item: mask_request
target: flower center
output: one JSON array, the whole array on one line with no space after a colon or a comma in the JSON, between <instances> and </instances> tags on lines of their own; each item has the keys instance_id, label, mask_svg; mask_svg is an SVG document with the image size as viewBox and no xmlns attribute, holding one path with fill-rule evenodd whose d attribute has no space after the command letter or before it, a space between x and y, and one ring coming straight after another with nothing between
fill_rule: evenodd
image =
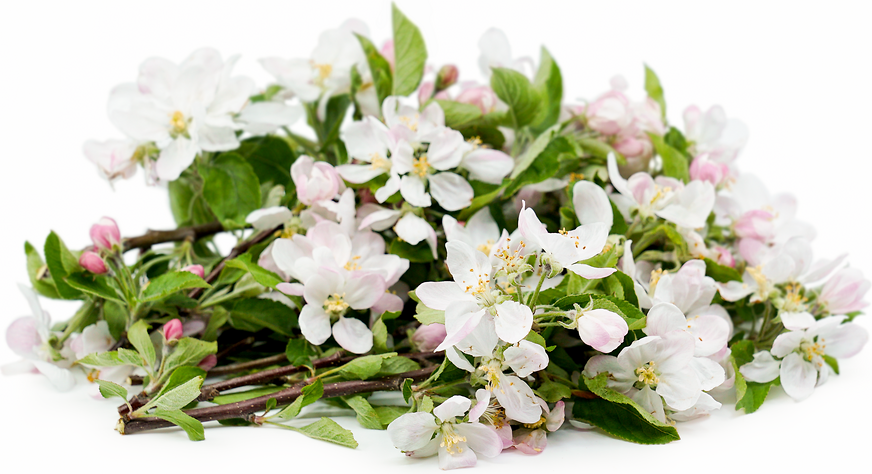
<instances>
[{"instance_id":1,"label":"flower center","mask_svg":"<svg viewBox=\"0 0 872 474\"><path fill-rule=\"evenodd\" d=\"M649 283L649 293L652 297L656 290L657 285L664 274L669 273L661 269L656 269L652 270Z\"/></svg>"},{"instance_id":2,"label":"flower center","mask_svg":"<svg viewBox=\"0 0 872 474\"><path fill-rule=\"evenodd\" d=\"M359 270L362 268L361 267L358 262L361 258L361 256L354 256L344 265L344 269L350 271Z\"/></svg>"},{"instance_id":3,"label":"flower center","mask_svg":"<svg viewBox=\"0 0 872 474\"><path fill-rule=\"evenodd\" d=\"M325 81L331 74L333 68L331 64L314 64L313 67L316 70L317 74L315 81L316 84L323 87Z\"/></svg>"},{"instance_id":4,"label":"flower center","mask_svg":"<svg viewBox=\"0 0 872 474\"><path fill-rule=\"evenodd\" d=\"M522 266L526 264L526 257L522 254L525 248L525 244L522 240L520 243L514 250L510 248L511 243L511 239L507 237L505 246L500 246L495 253L495 256L502 261L502 270L506 271L506 276L510 276L521 271ZM489 252L485 252L484 253L489 254Z\"/></svg>"},{"instance_id":5,"label":"flower center","mask_svg":"<svg viewBox=\"0 0 872 474\"><path fill-rule=\"evenodd\" d=\"M656 192L650 201L652 205L659 200L663 199L670 195L672 191L671 187L662 187L658 185L655 185Z\"/></svg>"},{"instance_id":6,"label":"flower center","mask_svg":"<svg viewBox=\"0 0 872 474\"><path fill-rule=\"evenodd\" d=\"M483 378L487 383L487 391L493 392L498 389L500 389L500 377L502 373L501 361L493 359L482 364L479 368L483 374Z\"/></svg>"},{"instance_id":7,"label":"flower center","mask_svg":"<svg viewBox=\"0 0 872 474\"><path fill-rule=\"evenodd\" d=\"M763 273L762 269L762 265L759 265L755 267L749 267L745 269L752 277L758 285L758 289L757 293L761 296L761 299L765 299L765 296L771 292L771 287L769 281Z\"/></svg>"},{"instance_id":8,"label":"flower center","mask_svg":"<svg viewBox=\"0 0 872 474\"><path fill-rule=\"evenodd\" d=\"M791 283L791 284L786 285L786 293L784 297L784 302L781 309L790 312L799 312L804 311L808 308L806 304L807 298L801 295L802 286L798 284Z\"/></svg>"},{"instance_id":9,"label":"flower center","mask_svg":"<svg viewBox=\"0 0 872 474\"><path fill-rule=\"evenodd\" d=\"M460 443L466 443L467 438L457 433L451 423L446 423L442 425L442 440L439 447L445 448L449 454L454 454L454 449L456 448L458 453L463 453L463 448L457 445Z\"/></svg>"},{"instance_id":10,"label":"flower center","mask_svg":"<svg viewBox=\"0 0 872 474\"><path fill-rule=\"evenodd\" d=\"M401 116L399 119L404 125L412 131L416 132L418 128L418 121L420 116L417 113L412 116Z\"/></svg>"},{"instance_id":11,"label":"flower center","mask_svg":"<svg viewBox=\"0 0 872 474\"><path fill-rule=\"evenodd\" d=\"M344 312L350 305L344 301L345 293L341 294L342 295L335 293L330 296L324 301L323 306L325 310L330 313L339 314Z\"/></svg>"},{"instance_id":12,"label":"flower center","mask_svg":"<svg viewBox=\"0 0 872 474\"><path fill-rule=\"evenodd\" d=\"M659 384L659 378L656 372L656 365L654 361L649 361L649 362L635 370L635 373L638 377L638 382L646 385L653 386Z\"/></svg>"},{"instance_id":13,"label":"flower center","mask_svg":"<svg viewBox=\"0 0 872 474\"><path fill-rule=\"evenodd\" d=\"M576 248L577 249L581 248L582 250L586 249L586 246L581 246L580 241L580 237L576 235L571 235L564 229L559 229L558 233L574 241L574 244Z\"/></svg>"},{"instance_id":14,"label":"flower center","mask_svg":"<svg viewBox=\"0 0 872 474\"><path fill-rule=\"evenodd\" d=\"M814 343L806 342L801 344L800 349L804 357L807 361L812 362L815 357L822 357L825 355L825 351L826 345L822 342L812 342Z\"/></svg>"},{"instance_id":15,"label":"flower center","mask_svg":"<svg viewBox=\"0 0 872 474\"><path fill-rule=\"evenodd\" d=\"M378 152L371 154L371 166L377 169L381 169L385 171L390 171L392 165L390 160L386 158L381 156Z\"/></svg>"},{"instance_id":16,"label":"flower center","mask_svg":"<svg viewBox=\"0 0 872 474\"><path fill-rule=\"evenodd\" d=\"M483 253L487 255L489 255L494 244L494 242L492 239L488 239L486 243L478 245L476 248Z\"/></svg>"},{"instance_id":17,"label":"flower center","mask_svg":"<svg viewBox=\"0 0 872 474\"><path fill-rule=\"evenodd\" d=\"M412 169L412 174L419 176L420 178L424 178L428 175L430 171L430 167L427 155L423 155L413 161Z\"/></svg>"},{"instance_id":18,"label":"flower center","mask_svg":"<svg viewBox=\"0 0 872 474\"><path fill-rule=\"evenodd\" d=\"M525 423L522 425L526 428L531 429L536 429L542 426L546 423L547 420L546 420L545 416L541 416L539 420L537 422L531 423Z\"/></svg>"},{"instance_id":19,"label":"flower center","mask_svg":"<svg viewBox=\"0 0 872 474\"><path fill-rule=\"evenodd\" d=\"M187 135L188 126L188 122L184 115L181 111L175 111L171 116L170 120L171 130L171 135L176 136L183 135Z\"/></svg>"}]
</instances>

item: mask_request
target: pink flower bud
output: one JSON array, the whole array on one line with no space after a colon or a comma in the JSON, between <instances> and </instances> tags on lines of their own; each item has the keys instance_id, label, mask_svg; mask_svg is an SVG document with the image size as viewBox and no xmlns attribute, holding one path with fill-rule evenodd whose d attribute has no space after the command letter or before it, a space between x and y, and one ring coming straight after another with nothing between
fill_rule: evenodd
<instances>
[{"instance_id":1,"label":"pink flower bud","mask_svg":"<svg viewBox=\"0 0 872 474\"><path fill-rule=\"evenodd\" d=\"M445 65L438 71L436 81L436 90L439 91L446 89L457 82L459 75L458 68L454 65Z\"/></svg>"},{"instance_id":2,"label":"pink flower bud","mask_svg":"<svg viewBox=\"0 0 872 474\"><path fill-rule=\"evenodd\" d=\"M735 260L730 250L725 247L721 246L713 246L711 250L717 256L716 260L719 264L731 267L735 267Z\"/></svg>"},{"instance_id":3,"label":"pink flower bud","mask_svg":"<svg viewBox=\"0 0 872 474\"><path fill-rule=\"evenodd\" d=\"M337 194L345 190L345 184L331 164L322 161L316 162L309 156L301 155L291 167L291 173L296 189L299 200L306 205L311 205L317 202L331 199Z\"/></svg>"},{"instance_id":4,"label":"pink flower bud","mask_svg":"<svg viewBox=\"0 0 872 474\"><path fill-rule=\"evenodd\" d=\"M192 273L200 277L201 278L205 278L205 273L204 269L202 265L190 265L181 269L180 271L184 271Z\"/></svg>"},{"instance_id":5,"label":"pink flower bud","mask_svg":"<svg viewBox=\"0 0 872 474\"><path fill-rule=\"evenodd\" d=\"M162 329L165 337L168 341L177 340L183 337L183 326L180 320L176 318L169 321L165 324Z\"/></svg>"},{"instance_id":6,"label":"pink flower bud","mask_svg":"<svg viewBox=\"0 0 872 474\"><path fill-rule=\"evenodd\" d=\"M461 92L456 99L457 102L470 104L478 106L482 112L486 114L494 111L498 102L498 98L492 89L487 86L480 86L469 88Z\"/></svg>"},{"instance_id":7,"label":"pink flower bud","mask_svg":"<svg viewBox=\"0 0 872 474\"><path fill-rule=\"evenodd\" d=\"M112 218L104 217L90 228L90 236L94 244L97 249L110 249L115 245L119 244L121 239L120 231L116 223Z\"/></svg>"},{"instance_id":8,"label":"pink flower bud","mask_svg":"<svg viewBox=\"0 0 872 474\"><path fill-rule=\"evenodd\" d=\"M394 44L393 40L387 40L383 45L379 53L386 59L390 66L392 71L395 66L395 61Z\"/></svg>"},{"instance_id":9,"label":"pink flower bud","mask_svg":"<svg viewBox=\"0 0 872 474\"><path fill-rule=\"evenodd\" d=\"M626 157L629 158L640 156L644 154L645 148L643 141L634 137L628 137L620 140L613 145L614 149Z\"/></svg>"},{"instance_id":10,"label":"pink flower bud","mask_svg":"<svg viewBox=\"0 0 872 474\"><path fill-rule=\"evenodd\" d=\"M444 340L447 335L445 325L437 323L419 326L412 337L412 341L416 344L421 352L429 352L435 350Z\"/></svg>"},{"instance_id":11,"label":"pink flower bud","mask_svg":"<svg viewBox=\"0 0 872 474\"><path fill-rule=\"evenodd\" d=\"M79 264L87 270L95 274L103 274L108 271L106 266L100 255L91 250L86 250L81 255L79 259Z\"/></svg>"},{"instance_id":12,"label":"pink flower bud","mask_svg":"<svg viewBox=\"0 0 872 474\"><path fill-rule=\"evenodd\" d=\"M720 185L729 173L729 167L722 163L715 162L710 159L708 154L702 154L694 158L689 169L691 179L696 180L708 181L715 186Z\"/></svg>"},{"instance_id":13,"label":"pink flower bud","mask_svg":"<svg viewBox=\"0 0 872 474\"><path fill-rule=\"evenodd\" d=\"M434 82L423 82L419 88L418 93L418 100L420 104L423 104L430 100L433 95L434 91Z\"/></svg>"},{"instance_id":14,"label":"pink flower bud","mask_svg":"<svg viewBox=\"0 0 872 474\"><path fill-rule=\"evenodd\" d=\"M209 371L217 365L217 359L216 355L212 354L207 356L198 363L197 366L205 371Z\"/></svg>"}]
</instances>

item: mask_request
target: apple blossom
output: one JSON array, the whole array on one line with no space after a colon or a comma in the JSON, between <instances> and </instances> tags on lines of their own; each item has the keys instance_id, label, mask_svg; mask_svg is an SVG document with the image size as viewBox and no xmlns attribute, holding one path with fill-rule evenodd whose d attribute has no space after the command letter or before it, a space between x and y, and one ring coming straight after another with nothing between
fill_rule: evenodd
<instances>
[{"instance_id":1,"label":"apple blossom","mask_svg":"<svg viewBox=\"0 0 872 474\"><path fill-rule=\"evenodd\" d=\"M120 231L115 220L107 217L103 217L95 224L90 229L90 236L94 245L98 249L111 249L120 243L121 239Z\"/></svg>"},{"instance_id":2,"label":"apple blossom","mask_svg":"<svg viewBox=\"0 0 872 474\"><path fill-rule=\"evenodd\" d=\"M192 273L200 277L201 278L205 278L205 271L202 265L189 265L184 267L179 270L184 271Z\"/></svg>"},{"instance_id":3,"label":"apple blossom","mask_svg":"<svg viewBox=\"0 0 872 474\"><path fill-rule=\"evenodd\" d=\"M99 174L111 183L119 178L128 179L135 175L139 149L139 143L133 140L109 140L102 142L90 140L84 144L83 149L86 158L98 167Z\"/></svg>"},{"instance_id":4,"label":"apple blossom","mask_svg":"<svg viewBox=\"0 0 872 474\"><path fill-rule=\"evenodd\" d=\"M831 314L845 314L861 310L868 305L864 298L870 287L870 281L864 278L860 270L853 268L844 268L833 275L824 285L818 298L818 303Z\"/></svg>"},{"instance_id":5,"label":"apple blossom","mask_svg":"<svg viewBox=\"0 0 872 474\"><path fill-rule=\"evenodd\" d=\"M297 158L291 168L291 175L295 186L298 199L307 206L319 201L332 200L336 195L341 193L345 190L345 186L336 171L329 163L321 162L315 162L311 157L304 155Z\"/></svg>"},{"instance_id":6,"label":"apple blossom","mask_svg":"<svg viewBox=\"0 0 872 474\"><path fill-rule=\"evenodd\" d=\"M162 328L164 336L167 341L177 340L181 338L183 333L182 324L180 320L176 318L171 320L164 324L163 328Z\"/></svg>"},{"instance_id":7,"label":"apple blossom","mask_svg":"<svg viewBox=\"0 0 872 474\"><path fill-rule=\"evenodd\" d=\"M411 337L411 341L415 344L418 350L424 352L429 352L434 351L439 344L444 340L447 334L444 324L432 323L432 324L419 326Z\"/></svg>"},{"instance_id":8,"label":"apple blossom","mask_svg":"<svg viewBox=\"0 0 872 474\"><path fill-rule=\"evenodd\" d=\"M555 432L562 426L565 418L565 403L559 400L555 405L553 410L549 409L547 404L541 399L538 399L539 403L542 408L544 414L541 420L533 424L526 425L516 431L513 437L513 446L523 453L532 455L539 454L546 448L547 444L546 436L548 432Z\"/></svg>"},{"instance_id":9,"label":"apple blossom","mask_svg":"<svg viewBox=\"0 0 872 474\"><path fill-rule=\"evenodd\" d=\"M103 274L108 272L108 269L105 263L97 252L90 250L84 250L80 256L78 261L81 266L90 272L97 274Z\"/></svg>"}]
</instances>

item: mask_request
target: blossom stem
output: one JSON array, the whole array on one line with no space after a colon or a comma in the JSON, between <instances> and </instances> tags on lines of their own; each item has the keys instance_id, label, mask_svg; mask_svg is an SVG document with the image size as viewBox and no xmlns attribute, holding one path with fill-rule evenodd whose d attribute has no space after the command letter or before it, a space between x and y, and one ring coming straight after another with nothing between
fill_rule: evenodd
<instances>
[{"instance_id":1,"label":"blossom stem","mask_svg":"<svg viewBox=\"0 0 872 474\"><path fill-rule=\"evenodd\" d=\"M274 399L278 406L288 405L298 398L302 392L303 385L296 385L274 393L232 404L191 409L184 412L189 416L202 422L223 420L234 418L241 418L250 422L255 422L259 419L254 413L265 410L268 400ZM404 382L407 378L417 382L425 379L438 368L434 366L379 379L366 381L349 381L333 383L325 385L323 398L328 398L380 391L396 391L401 390ZM124 417L120 420L117 428L121 434L132 434L172 426L172 423L159 418L146 416L130 419Z\"/></svg>"},{"instance_id":2,"label":"blossom stem","mask_svg":"<svg viewBox=\"0 0 872 474\"><path fill-rule=\"evenodd\" d=\"M162 243L189 240L197 240L223 231L223 227L217 220L209 223L179 228L174 230L162 231L149 230L144 234L140 236L128 238L123 240L123 249L125 252L133 249L147 249L154 245Z\"/></svg>"},{"instance_id":3,"label":"blossom stem","mask_svg":"<svg viewBox=\"0 0 872 474\"><path fill-rule=\"evenodd\" d=\"M528 300L528 305L532 311L535 311L535 307L538 301L540 291L545 279L546 279L547 273L543 271L543 272L534 291L532 295Z\"/></svg>"}]
</instances>

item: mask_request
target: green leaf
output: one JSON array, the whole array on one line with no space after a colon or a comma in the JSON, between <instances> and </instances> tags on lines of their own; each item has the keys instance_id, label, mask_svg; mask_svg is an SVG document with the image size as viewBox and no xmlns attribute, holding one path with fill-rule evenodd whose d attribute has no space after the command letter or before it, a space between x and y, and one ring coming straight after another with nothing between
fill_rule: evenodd
<instances>
[{"instance_id":1,"label":"green leaf","mask_svg":"<svg viewBox=\"0 0 872 474\"><path fill-rule=\"evenodd\" d=\"M62 299L48 271L48 267L43 261L37 250L28 242L25 242L25 250L28 274L32 287L40 294L48 298L57 299Z\"/></svg>"},{"instance_id":2,"label":"green leaf","mask_svg":"<svg viewBox=\"0 0 872 474\"><path fill-rule=\"evenodd\" d=\"M109 284L111 280L107 277L90 273L74 273L65 277L64 280L68 285L80 291L105 299L125 303L115 288Z\"/></svg>"},{"instance_id":3,"label":"green leaf","mask_svg":"<svg viewBox=\"0 0 872 474\"><path fill-rule=\"evenodd\" d=\"M122 336L123 332L126 330L129 316L129 312L127 307L113 301L107 301L103 303L102 312L103 318L107 323L110 333L115 340L119 340Z\"/></svg>"},{"instance_id":4,"label":"green leaf","mask_svg":"<svg viewBox=\"0 0 872 474\"><path fill-rule=\"evenodd\" d=\"M99 391L104 398L119 397L123 399L126 404L127 402L128 393L125 388L111 381L96 379L95 381L99 386Z\"/></svg>"},{"instance_id":5,"label":"green leaf","mask_svg":"<svg viewBox=\"0 0 872 474\"><path fill-rule=\"evenodd\" d=\"M128 339L140 355L146 362L149 367L154 367L156 356L154 345L148 333L149 326L143 319L133 324L128 330L127 335Z\"/></svg>"},{"instance_id":6,"label":"green leaf","mask_svg":"<svg viewBox=\"0 0 872 474\"><path fill-rule=\"evenodd\" d=\"M265 269L252 261L252 255L247 253L226 262L225 267L236 268L249 272L256 282L268 288L274 289L276 285L283 282L281 278L273 272Z\"/></svg>"},{"instance_id":7,"label":"green leaf","mask_svg":"<svg viewBox=\"0 0 872 474\"><path fill-rule=\"evenodd\" d=\"M354 379L365 380L375 376L380 372L384 359L398 355L394 352L384 354L365 356L353 360L340 368L339 373L344 377L348 379Z\"/></svg>"},{"instance_id":8,"label":"green leaf","mask_svg":"<svg viewBox=\"0 0 872 474\"><path fill-rule=\"evenodd\" d=\"M515 128L518 129L533 122L543 105L542 99L539 93L526 76L514 70L506 68L492 68L491 87L499 98L508 105L511 118Z\"/></svg>"},{"instance_id":9,"label":"green leaf","mask_svg":"<svg viewBox=\"0 0 872 474\"><path fill-rule=\"evenodd\" d=\"M317 354L315 350L309 342L303 338L293 338L288 341L285 352L287 358L291 365L295 366L310 365L312 360Z\"/></svg>"},{"instance_id":10,"label":"green leaf","mask_svg":"<svg viewBox=\"0 0 872 474\"><path fill-rule=\"evenodd\" d=\"M248 329L256 331L260 328L267 328L285 336L293 336L293 330L297 325L297 317L295 311L282 303L266 299L250 298L237 301L232 310L230 316L231 323L236 328L241 321Z\"/></svg>"},{"instance_id":11,"label":"green leaf","mask_svg":"<svg viewBox=\"0 0 872 474\"><path fill-rule=\"evenodd\" d=\"M82 295L80 291L72 287L63 280L72 272L81 270L76 257L71 253L63 242L56 233L52 231L47 238L44 247L44 252L47 266L53 281L60 297L64 299L81 299Z\"/></svg>"},{"instance_id":12,"label":"green leaf","mask_svg":"<svg viewBox=\"0 0 872 474\"><path fill-rule=\"evenodd\" d=\"M483 117L481 110L477 105L463 103L447 100L435 100L443 110L445 117L445 125L450 128L457 130L473 125Z\"/></svg>"},{"instance_id":13,"label":"green leaf","mask_svg":"<svg viewBox=\"0 0 872 474\"><path fill-rule=\"evenodd\" d=\"M744 409L746 414L752 413L759 409L767 398L770 388L775 385L780 385L780 377L766 383L759 383L746 381L739 370L742 365L749 363L753 360L753 355L755 350L753 342L748 340L739 340L731 346L731 362L735 371L736 403L735 410Z\"/></svg>"},{"instance_id":14,"label":"green leaf","mask_svg":"<svg viewBox=\"0 0 872 474\"><path fill-rule=\"evenodd\" d=\"M178 226L204 224L215 220L215 217L200 193L195 193L195 188L198 189L202 187L202 178L189 176L185 172L179 179L169 182L168 187L170 206L174 219Z\"/></svg>"},{"instance_id":15,"label":"green leaf","mask_svg":"<svg viewBox=\"0 0 872 474\"><path fill-rule=\"evenodd\" d=\"M160 418L180 427L185 431L191 441L200 441L205 440L204 429L202 423L186 414L180 410L157 410L152 416Z\"/></svg>"},{"instance_id":16,"label":"green leaf","mask_svg":"<svg viewBox=\"0 0 872 474\"><path fill-rule=\"evenodd\" d=\"M571 397L571 388L561 383L554 382L550 380L546 380L538 387L537 392L542 399L550 403L555 403L559 400Z\"/></svg>"},{"instance_id":17,"label":"green leaf","mask_svg":"<svg viewBox=\"0 0 872 474\"><path fill-rule=\"evenodd\" d=\"M260 182L251 165L240 155L236 153L222 153L207 165L200 168L200 173L204 178L203 191L203 196L214 213L224 226L231 228L244 226L246 217L252 212L260 208L261 202Z\"/></svg>"},{"instance_id":18,"label":"green leaf","mask_svg":"<svg viewBox=\"0 0 872 474\"><path fill-rule=\"evenodd\" d=\"M623 235L627 233L628 229L629 229L626 221L623 215L617 207L614 202L610 199L610 203L612 208L613 214L613 222L612 227L610 233L613 234Z\"/></svg>"},{"instance_id":19,"label":"green leaf","mask_svg":"<svg viewBox=\"0 0 872 474\"><path fill-rule=\"evenodd\" d=\"M708 258L705 258L706 271L706 275L712 277L716 282L726 283L730 281L742 281L742 277L736 269L728 266L718 264L718 263Z\"/></svg>"},{"instance_id":20,"label":"green leaf","mask_svg":"<svg viewBox=\"0 0 872 474\"><path fill-rule=\"evenodd\" d=\"M344 397L341 399L351 408L357 413L357 420L361 426L367 429L383 430L384 428L376 412L367 400L360 395L354 395L356 396Z\"/></svg>"},{"instance_id":21,"label":"green leaf","mask_svg":"<svg viewBox=\"0 0 872 474\"><path fill-rule=\"evenodd\" d=\"M196 288L210 288L211 286L204 280L198 276L190 272L184 271L173 271L162 275L150 281L142 291L140 299L143 302L151 302L163 299L179 291Z\"/></svg>"},{"instance_id":22,"label":"green leaf","mask_svg":"<svg viewBox=\"0 0 872 474\"><path fill-rule=\"evenodd\" d=\"M319 421L301 428L290 426L277 424L273 425L303 434L311 438L326 441L343 446L352 448L356 448L358 444L354 438L352 432L343 428L334 421L323 416Z\"/></svg>"},{"instance_id":23,"label":"green leaf","mask_svg":"<svg viewBox=\"0 0 872 474\"><path fill-rule=\"evenodd\" d=\"M409 407L405 406L376 406L374 409L378 417L380 423L385 427L395 420L397 418L409 412Z\"/></svg>"},{"instance_id":24,"label":"green leaf","mask_svg":"<svg viewBox=\"0 0 872 474\"><path fill-rule=\"evenodd\" d=\"M544 132L537 137L517 159L515 166L509 177L513 181L522 174L538 157L548 146L557 135L559 131L559 126L554 126Z\"/></svg>"},{"instance_id":25,"label":"green leaf","mask_svg":"<svg viewBox=\"0 0 872 474\"><path fill-rule=\"evenodd\" d=\"M467 220L473 216L477 211L491 204L500 194L508 184L503 184L492 191L482 195L474 197L470 206L461 211L457 219L463 221Z\"/></svg>"},{"instance_id":26,"label":"green leaf","mask_svg":"<svg viewBox=\"0 0 872 474\"><path fill-rule=\"evenodd\" d=\"M625 440L642 444L663 444L680 439L678 433L674 427L659 421L638 404L628 397L607 387L608 373L602 373L594 378L583 377L584 383L588 389L600 397L594 400L580 399L576 400L573 412L575 418L598 427L612 435Z\"/></svg>"},{"instance_id":27,"label":"green leaf","mask_svg":"<svg viewBox=\"0 0 872 474\"><path fill-rule=\"evenodd\" d=\"M376 375L376 377L384 377L403 373L420 369L421 368L419 364L410 358L399 356L395 356L383 360L380 370Z\"/></svg>"},{"instance_id":28,"label":"green leaf","mask_svg":"<svg viewBox=\"0 0 872 474\"><path fill-rule=\"evenodd\" d=\"M270 182L284 186L287 192L294 191L294 185L290 173L290 168L296 159L296 155L286 140L276 136L264 135L243 140L235 153L243 157L251 167L261 184Z\"/></svg>"},{"instance_id":29,"label":"green leaf","mask_svg":"<svg viewBox=\"0 0 872 474\"><path fill-rule=\"evenodd\" d=\"M687 244L683 237L673 226L664 223L644 233L638 241L634 243L633 248L634 257L638 257L643 251L656 242L664 240L672 243L676 251L681 255L688 253Z\"/></svg>"},{"instance_id":30,"label":"green leaf","mask_svg":"<svg viewBox=\"0 0 872 474\"><path fill-rule=\"evenodd\" d=\"M416 245L412 245L398 238L392 241L391 242L388 252L406 259L413 263L427 263L435 260L432 251L427 243L423 241Z\"/></svg>"},{"instance_id":31,"label":"green leaf","mask_svg":"<svg viewBox=\"0 0 872 474\"><path fill-rule=\"evenodd\" d=\"M169 411L179 410L198 398L201 393L201 388L203 381L203 377L196 377L166 392L158 398L146 405L156 406L158 410Z\"/></svg>"},{"instance_id":32,"label":"green leaf","mask_svg":"<svg viewBox=\"0 0 872 474\"><path fill-rule=\"evenodd\" d=\"M443 324L445 323L445 310L435 310L428 307L421 303L416 306L416 314L413 316L423 325L427 325L436 323Z\"/></svg>"},{"instance_id":33,"label":"green leaf","mask_svg":"<svg viewBox=\"0 0 872 474\"><path fill-rule=\"evenodd\" d=\"M532 84L542 99L543 104L533 126L534 130L541 132L557 123L561 111L563 89L562 88L562 77L560 69L547 49L543 47L541 51L540 62L539 68Z\"/></svg>"},{"instance_id":34,"label":"green leaf","mask_svg":"<svg viewBox=\"0 0 872 474\"><path fill-rule=\"evenodd\" d=\"M399 96L407 96L413 93L418 87L423 76L427 55L427 50L422 36L418 27L409 20L399 9L396 5L392 3L392 19L395 63L392 95Z\"/></svg>"},{"instance_id":35,"label":"green leaf","mask_svg":"<svg viewBox=\"0 0 872 474\"><path fill-rule=\"evenodd\" d=\"M204 358L217 352L217 342L208 342L188 337L184 337L178 341L172 352L163 364L164 371L169 371L181 366L195 366Z\"/></svg>"},{"instance_id":36,"label":"green leaf","mask_svg":"<svg viewBox=\"0 0 872 474\"><path fill-rule=\"evenodd\" d=\"M373 342L373 352L378 353L388 352L387 344L388 334L387 327L380 317L372 326Z\"/></svg>"},{"instance_id":37,"label":"green leaf","mask_svg":"<svg viewBox=\"0 0 872 474\"><path fill-rule=\"evenodd\" d=\"M551 141L535 158L524 171L514 178L505 191L505 195L510 196L514 194L524 186L538 183L554 176L560 165L559 162L561 155L567 155L577 156L577 150L567 138L563 136L558 136Z\"/></svg>"},{"instance_id":38,"label":"green leaf","mask_svg":"<svg viewBox=\"0 0 872 474\"><path fill-rule=\"evenodd\" d=\"M824 355L823 357L825 361L830 367L838 376L839 373L839 367L837 359L833 357L828 355Z\"/></svg>"},{"instance_id":39,"label":"green leaf","mask_svg":"<svg viewBox=\"0 0 872 474\"><path fill-rule=\"evenodd\" d=\"M661 111L661 116L664 121L666 120L666 105L664 97L664 92L658 76L656 74L649 66L645 65L645 89L649 98L650 98L659 104Z\"/></svg>"},{"instance_id":40,"label":"green leaf","mask_svg":"<svg viewBox=\"0 0 872 474\"><path fill-rule=\"evenodd\" d=\"M531 342L532 342L541 346L544 348L547 347L546 341L537 331L531 330L524 339Z\"/></svg>"},{"instance_id":41,"label":"green leaf","mask_svg":"<svg viewBox=\"0 0 872 474\"><path fill-rule=\"evenodd\" d=\"M648 133L657 154L662 158L663 164L663 174L680 180L686 183L690 180L688 160L682 153L669 145L665 142L662 136L652 133Z\"/></svg>"},{"instance_id":42,"label":"green leaf","mask_svg":"<svg viewBox=\"0 0 872 474\"><path fill-rule=\"evenodd\" d=\"M157 396L158 397L184 384L197 377L204 379L206 378L206 371L198 367L192 366L181 366L174 369L168 380L164 384Z\"/></svg>"},{"instance_id":43,"label":"green leaf","mask_svg":"<svg viewBox=\"0 0 872 474\"><path fill-rule=\"evenodd\" d=\"M236 392L219 395L210 400L210 402L220 405L225 405L239 402L275 393L284 389L284 387L274 386L266 386L250 390L240 392Z\"/></svg>"},{"instance_id":44,"label":"green leaf","mask_svg":"<svg viewBox=\"0 0 872 474\"><path fill-rule=\"evenodd\" d=\"M635 292L635 284L633 278L619 270L608 277L609 279L618 281L623 291L623 299L627 302L636 307L639 306L638 298Z\"/></svg>"},{"instance_id":45,"label":"green leaf","mask_svg":"<svg viewBox=\"0 0 872 474\"><path fill-rule=\"evenodd\" d=\"M295 401L270 418L275 418L283 420L288 420L296 417L300 412L302 408L316 402L323 396L324 390L322 379L316 379L313 383L306 386L301 390L301 395L295 399Z\"/></svg>"},{"instance_id":46,"label":"green leaf","mask_svg":"<svg viewBox=\"0 0 872 474\"><path fill-rule=\"evenodd\" d=\"M414 381L410 377L404 380L402 387L402 393L405 403L409 403L413 396L412 385ZM439 367L442 368L442 366Z\"/></svg>"},{"instance_id":47,"label":"green leaf","mask_svg":"<svg viewBox=\"0 0 872 474\"><path fill-rule=\"evenodd\" d=\"M383 102L385 98L391 95L393 84L392 72L389 62L380 54L378 50L369 39L359 34L355 34L359 41L363 50L373 78L373 84L376 90L379 105Z\"/></svg>"}]
</instances>

